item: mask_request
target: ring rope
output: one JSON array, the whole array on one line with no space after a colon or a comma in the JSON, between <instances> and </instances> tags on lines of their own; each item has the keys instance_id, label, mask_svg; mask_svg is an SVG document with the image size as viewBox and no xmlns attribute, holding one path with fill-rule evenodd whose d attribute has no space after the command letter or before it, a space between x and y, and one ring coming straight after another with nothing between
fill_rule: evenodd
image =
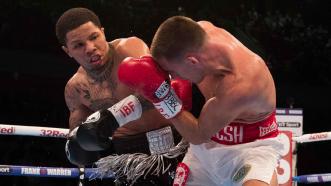
<instances>
[{"instance_id":1,"label":"ring rope","mask_svg":"<svg viewBox=\"0 0 331 186\"><path fill-rule=\"evenodd\" d=\"M74 168L52 167L42 167L26 166L4 165L0 165L0 176L24 176L43 177L66 178L71 178L90 179L93 174L93 179L96 178L100 178L102 177L95 177L95 168ZM323 173L325 174L320 174L302 175L293 177L293 182L302 183L322 183L331 182L331 173ZM102 178L114 178L114 173L110 172L107 176L103 177Z\"/></svg>"},{"instance_id":2,"label":"ring rope","mask_svg":"<svg viewBox=\"0 0 331 186\"><path fill-rule=\"evenodd\" d=\"M0 165L0 176L25 176L48 177L75 178L79 177L81 179L90 178L92 175L95 176L94 168L73 168L51 167L42 167L26 166L4 165ZM63 138L67 138L70 129L49 127L31 126L15 125L5 124L0 124L0 135L16 135L29 136L46 137ZM331 182L331 173L327 173L323 174L317 174L294 176L292 181L299 183L320 183ZM331 132L321 132L317 133L305 134L301 136L297 137L293 137L292 140L297 143L305 143L321 141L331 140ZM106 176L102 178L113 178L114 176L113 172L111 172Z\"/></svg>"},{"instance_id":3,"label":"ring rope","mask_svg":"<svg viewBox=\"0 0 331 186\"><path fill-rule=\"evenodd\" d=\"M0 134L3 135L14 135L31 136L46 137L63 138L67 138L69 131L69 129L59 128L48 127L30 126L16 125L4 124L0 124Z\"/></svg>"},{"instance_id":4,"label":"ring rope","mask_svg":"<svg viewBox=\"0 0 331 186\"><path fill-rule=\"evenodd\" d=\"M327 173L323 174L317 174L305 175L295 176L293 177L293 181L300 183L322 183L331 182L331 173Z\"/></svg>"},{"instance_id":5,"label":"ring rope","mask_svg":"<svg viewBox=\"0 0 331 186\"><path fill-rule=\"evenodd\" d=\"M70 129L58 128L49 127L29 126L16 125L4 124L0 124L0 135L16 135L31 136L48 137L61 138L65 138L68 136L69 130ZM321 133L317 133L305 134L301 136L297 137L293 137L292 140L298 143L303 143L320 141L331 140L331 132L319 132Z\"/></svg>"},{"instance_id":6,"label":"ring rope","mask_svg":"<svg viewBox=\"0 0 331 186\"><path fill-rule=\"evenodd\" d=\"M26 176L43 177L47 177L68 178L78 178L82 179L89 178L93 175L93 178L99 178L101 177L96 177L94 168L74 168L52 167L43 167L27 166L5 165L0 165L0 176ZM109 172L106 176L101 178L111 178L115 177L113 172Z\"/></svg>"},{"instance_id":7,"label":"ring rope","mask_svg":"<svg viewBox=\"0 0 331 186\"><path fill-rule=\"evenodd\" d=\"M322 141L331 140L331 132L319 132L321 133L317 133L305 134L301 136L297 137L292 137L292 140L298 143L304 143L313 142Z\"/></svg>"}]
</instances>

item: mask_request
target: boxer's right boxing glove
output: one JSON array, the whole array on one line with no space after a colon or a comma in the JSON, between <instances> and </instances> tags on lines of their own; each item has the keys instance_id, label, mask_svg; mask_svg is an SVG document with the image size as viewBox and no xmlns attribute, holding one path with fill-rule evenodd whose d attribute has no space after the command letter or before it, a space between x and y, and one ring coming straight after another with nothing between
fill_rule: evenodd
<instances>
[{"instance_id":1,"label":"boxer's right boxing glove","mask_svg":"<svg viewBox=\"0 0 331 186\"><path fill-rule=\"evenodd\" d=\"M140 58L135 58L129 57L124 60L119 66L118 71L118 77L120 81L135 90L142 94L145 98L152 102L157 110L167 119L175 117L182 109L182 101L178 97L175 92L170 85L169 75L155 63L154 59L150 56L144 56Z\"/></svg>"},{"instance_id":2,"label":"boxer's right boxing glove","mask_svg":"<svg viewBox=\"0 0 331 186\"><path fill-rule=\"evenodd\" d=\"M85 122L84 122L78 127L76 136L79 144L83 149L90 151L98 151L105 150L109 148L111 144L111 138L115 130L119 127L124 125L129 122L140 118L142 113L141 105L138 99L134 96L130 95L119 102L113 105L112 107L98 111L90 115Z\"/></svg>"}]
</instances>

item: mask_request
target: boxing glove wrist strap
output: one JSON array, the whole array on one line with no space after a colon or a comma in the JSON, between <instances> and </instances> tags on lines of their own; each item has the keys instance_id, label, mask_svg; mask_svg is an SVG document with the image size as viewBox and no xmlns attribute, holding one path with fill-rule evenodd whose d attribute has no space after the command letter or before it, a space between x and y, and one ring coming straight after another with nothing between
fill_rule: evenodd
<instances>
[{"instance_id":1,"label":"boxing glove wrist strap","mask_svg":"<svg viewBox=\"0 0 331 186\"><path fill-rule=\"evenodd\" d=\"M182 109L182 103L180 99L178 97L175 92L171 87L167 95L161 101L157 103L153 103L155 107L166 119L170 119L176 116Z\"/></svg>"},{"instance_id":2,"label":"boxing glove wrist strap","mask_svg":"<svg viewBox=\"0 0 331 186\"><path fill-rule=\"evenodd\" d=\"M140 103L137 97L130 95L119 102L115 104L111 107L106 110L108 110L112 113L119 125L120 126L121 126L131 121L136 120L140 118L142 113L142 108Z\"/></svg>"}]
</instances>

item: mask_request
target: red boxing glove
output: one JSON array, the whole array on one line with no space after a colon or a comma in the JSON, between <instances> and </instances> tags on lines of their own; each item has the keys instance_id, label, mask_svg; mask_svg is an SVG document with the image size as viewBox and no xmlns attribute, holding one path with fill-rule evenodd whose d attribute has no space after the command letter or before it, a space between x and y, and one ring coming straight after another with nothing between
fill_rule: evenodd
<instances>
[{"instance_id":1,"label":"red boxing glove","mask_svg":"<svg viewBox=\"0 0 331 186\"><path fill-rule=\"evenodd\" d=\"M140 93L146 98L151 101L154 105L165 118L168 119L175 117L182 109L182 103L168 82L169 82L169 78L168 74L157 65L154 60L151 56L144 56L140 58L135 58L129 57L124 60L119 66L118 71L118 76L120 81Z\"/></svg>"},{"instance_id":2,"label":"red boxing glove","mask_svg":"<svg viewBox=\"0 0 331 186\"><path fill-rule=\"evenodd\" d=\"M171 86L175 91L179 98L181 100L183 105L183 109L189 111L192 109L192 84L190 81L178 78L176 78L171 80Z\"/></svg>"}]
</instances>

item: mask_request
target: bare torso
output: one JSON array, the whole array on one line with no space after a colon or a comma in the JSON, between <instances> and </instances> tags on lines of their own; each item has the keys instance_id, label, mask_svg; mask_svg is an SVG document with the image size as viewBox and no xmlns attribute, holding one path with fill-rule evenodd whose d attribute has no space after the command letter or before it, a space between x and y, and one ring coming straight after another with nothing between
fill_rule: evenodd
<instances>
[{"instance_id":1,"label":"bare torso","mask_svg":"<svg viewBox=\"0 0 331 186\"><path fill-rule=\"evenodd\" d=\"M89 76L85 70L81 67L80 67L75 75L67 83L65 94L67 104L70 110L70 117L69 121L70 129L72 129L86 119L87 116L98 110L108 108L122 99L131 94L135 94L132 90L128 89L124 84L120 83L117 77L117 69L120 62L126 57L128 57L126 51L126 39L120 39L112 41L111 44L110 50L111 60L106 64L107 71L104 72L104 77L100 79L96 79ZM114 137L131 135L156 129L170 124L152 107L144 112L141 119L131 122L121 127L114 133ZM135 58L140 56L131 56Z\"/></svg>"},{"instance_id":2,"label":"bare torso","mask_svg":"<svg viewBox=\"0 0 331 186\"><path fill-rule=\"evenodd\" d=\"M251 98L244 103L246 108L236 117L235 121L250 123L262 120L272 113L275 109L276 102L275 87L272 76L264 62L260 57L251 51L229 33L223 29L216 27L208 22L202 21L198 23L208 33L208 43L205 48L206 52L210 57L210 65L219 70L218 71L207 76L198 85L200 90L207 100L216 97L222 97L228 91L235 89L237 91L231 92L232 95L237 93L246 95ZM239 107L243 105L238 105Z\"/></svg>"}]
</instances>

